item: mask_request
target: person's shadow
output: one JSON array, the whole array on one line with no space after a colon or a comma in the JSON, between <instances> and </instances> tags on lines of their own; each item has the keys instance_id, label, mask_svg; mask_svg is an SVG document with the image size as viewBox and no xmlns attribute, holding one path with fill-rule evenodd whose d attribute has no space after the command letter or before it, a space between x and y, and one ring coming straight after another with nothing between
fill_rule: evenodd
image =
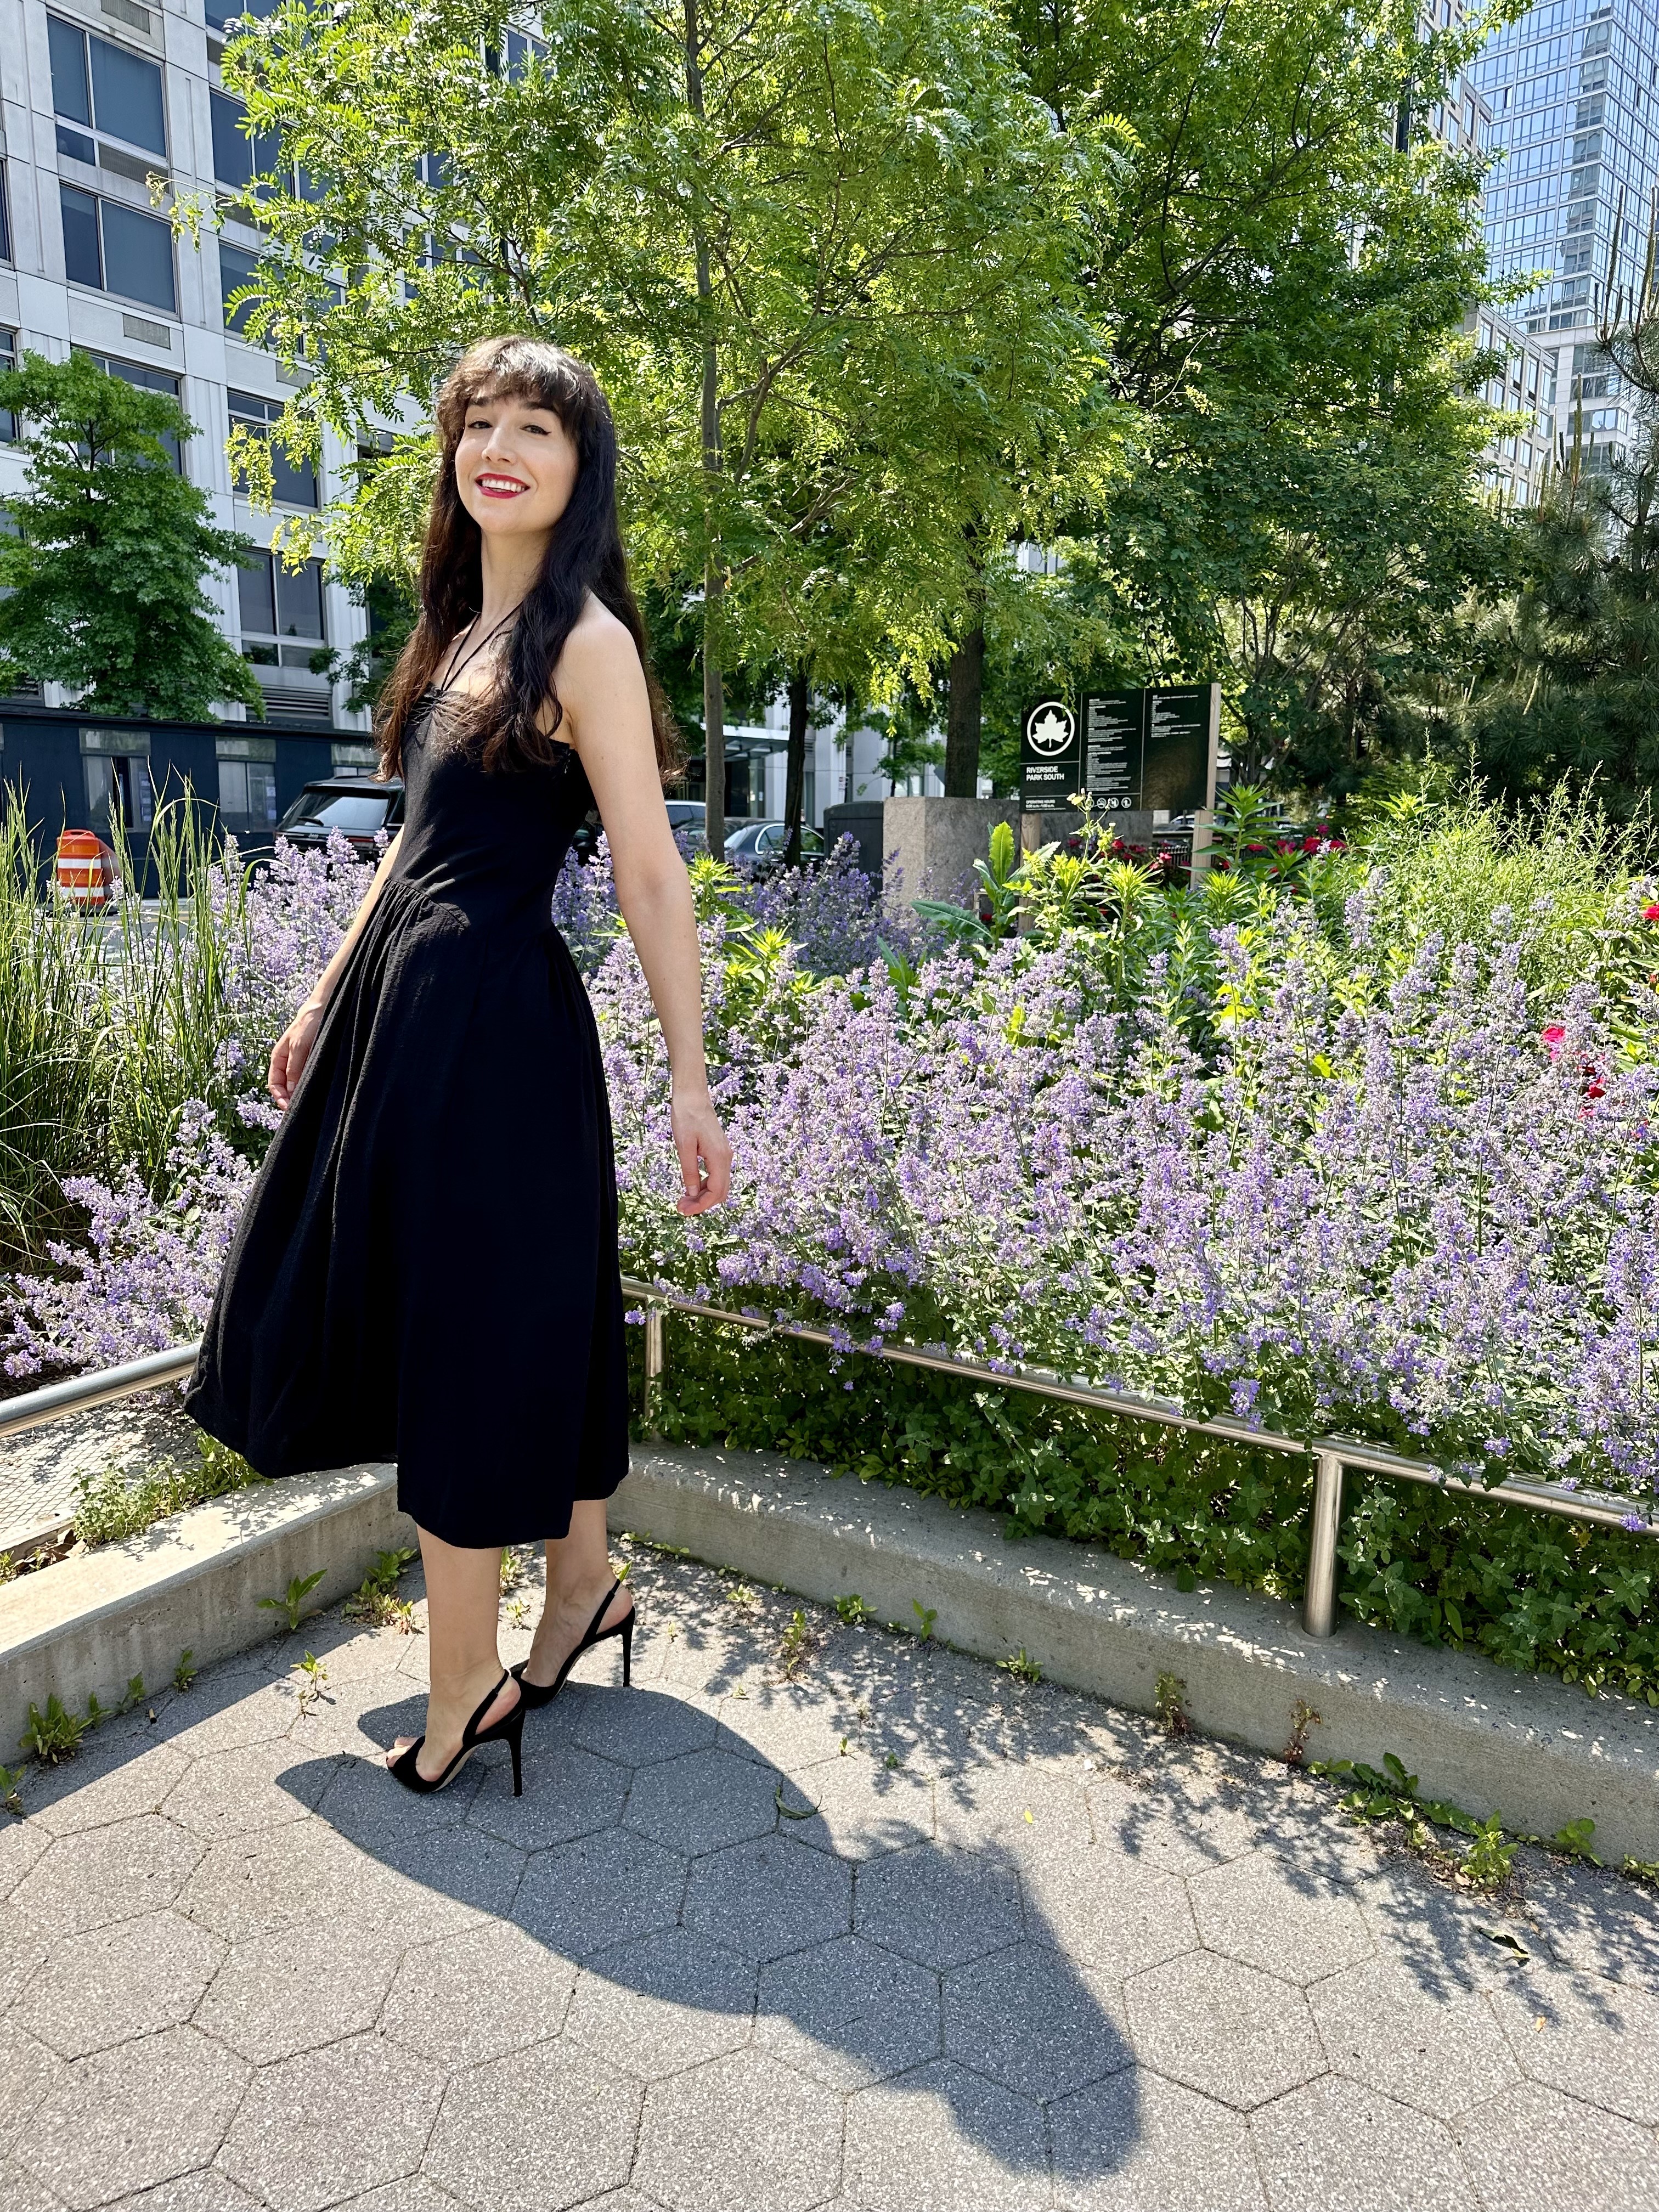
<instances>
[{"instance_id":1,"label":"person's shadow","mask_svg":"<svg viewBox=\"0 0 1659 2212\"><path fill-rule=\"evenodd\" d=\"M505 1747L486 1747L446 1790L422 1798L398 1790L371 1757L300 1760L276 1778L343 1838L426 1892L533 1939L551 1969L529 1978L525 2001L544 2013L531 2027L651 2085L704 2068L715 2133L748 2130L763 2092L768 2127L799 2148L817 2135L828 2156L845 2148L847 2204L933 2199L955 2168L953 2204L1048 2205L1051 2172L1079 2185L1118 2170L1140 2134L1139 2093L1130 2048L1116 2024L1123 1976L1186 1947L1136 1899L1076 1893L1106 1872L1134 1885L1133 1863L1094 1851L1065 1830L1064 1793L1006 1763L930 1784L900 1759L835 1745L839 1719L824 1698L774 1686L756 1698L752 1731L715 1717L713 1698L660 1685L617 1689L576 1680L526 1722L524 1796L514 1799ZM408 1699L361 1713L356 1731L383 1746L422 1728L425 1698L413 1686ZM1063 1904L1066 1929L1054 1924L1044 1899Z\"/></svg>"}]
</instances>

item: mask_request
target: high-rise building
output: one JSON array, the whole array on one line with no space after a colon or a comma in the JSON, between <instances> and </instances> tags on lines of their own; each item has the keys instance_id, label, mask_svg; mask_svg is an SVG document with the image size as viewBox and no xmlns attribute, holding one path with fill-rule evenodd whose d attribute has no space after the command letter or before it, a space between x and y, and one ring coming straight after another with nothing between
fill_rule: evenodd
<instances>
[{"instance_id":1,"label":"high-rise building","mask_svg":"<svg viewBox=\"0 0 1659 2212\"><path fill-rule=\"evenodd\" d=\"M1535 344L1553 358L1558 399L1554 428L1557 458L1579 441L1583 466L1604 469L1629 443L1632 400L1596 337L1608 306L1616 235L1622 283L1638 270L1654 217L1659 180L1659 6L1655 0L1542 0L1518 21L1494 34L1470 72L1491 117L1489 144L1503 153L1486 189L1485 210L1489 272L1495 279L1538 272L1537 280L1509 312Z\"/></svg>"},{"instance_id":2,"label":"high-rise building","mask_svg":"<svg viewBox=\"0 0 1659 2212\"><path fill-rule=\"evenodd\" d=\"M251 143L239 128L240 105L222 88L219 64L226 22L244 13L269 13L270 0L0 0L0 362L28 349L58 360L78 349L132 382L176 394L200 433L183 446L178 465L210 495L216 521L268 543L273 519L254 512L228 468L225 441L235 422L257 433L277 415L294 377L240 334L243 313L230 303L253 269L258 234L239 224L201 230L199 246L174 233L165 210L186 194L212 205L216 189L244 182L251 173ZM315 560L294 571L262 552L236 574L208 580L224 630L255 666L273 725L339 730L366 721L345 714L343 690L310 665L325 648L348 649L366 633L367 616ZM346 471L357 455L330 436L319 469L277 464L278 514L309 513L349 487ZM22 479L13 425L0 413L0 508ZM340 766L365 747L337 744Z\"/></svg>"}]
</instances>

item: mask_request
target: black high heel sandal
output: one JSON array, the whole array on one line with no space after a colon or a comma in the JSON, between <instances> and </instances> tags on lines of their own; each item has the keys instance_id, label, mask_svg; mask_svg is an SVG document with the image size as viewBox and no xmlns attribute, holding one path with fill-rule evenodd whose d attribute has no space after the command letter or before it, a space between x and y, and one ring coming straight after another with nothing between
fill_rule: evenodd
<instances>
[{"instance_id":1,"label":"black high heel sandal","mask_svg":"<svg viewBox=\"0 0 1659 2212\"><path fill-rule=\"evenodd\" d=\"M622 1583L617 1578L603 1598L583 1638L568 1655L552 1684L543 1686L528 1681L524 1673L528 1661L521 1662L509 1671L520 1687L522 1705L538 1708L551 1701L559 1692L579 1656L599 1642L619 1635L623 1639L623 1686L631 1686L631 1641L636 1614L633 1603L622 1620L602 1631L599 1626Z\"/></svg>"},{"instance_id":2,"label":"black high heel sandal","mask_svg":"<svg viewBox=\"0 0 1659 2212\"><path fill-rule=\"evenodd\" d=\"M505 1672L465 1724L459 1749L441 1774L432 1779L420 1774L416 1762L424 1741L423 1734L388 1765L388 1771L407 1788L418 1794L431 1794L446 1787L477 1747L488 1741L506 1741L511 1750L514 1796L522 1796L521 1742L524 1717L527 1700L521 1683L520 1698L506 1716L482 1730L478 1723L513 1676Z\"/></svg>"}]
</instances>

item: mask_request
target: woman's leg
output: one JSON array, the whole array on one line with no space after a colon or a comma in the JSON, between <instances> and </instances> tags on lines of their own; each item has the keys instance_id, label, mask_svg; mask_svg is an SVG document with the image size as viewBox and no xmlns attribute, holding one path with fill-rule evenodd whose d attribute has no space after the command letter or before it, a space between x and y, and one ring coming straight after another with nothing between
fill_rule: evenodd
<instances>
[{"instance_id":1,"label":"woman's leg","mask_svg":"<svg viewBox=\"0 0 1659 2212\"><path fill-rule=\"evenodd\" d=\"M422 1777L434 1779L459 1748L465 1724L504 1671L498 1652L497 1634L501 1587L501 1547L482 1549L455 1547L422 1528L419 1533L428 1607L429 1691L425 1743L416 1765ZM509 1682L483 1717L484 1726L505 1716L519 1698L517 1686ZM401 1738L388 1756L388 1762L412 1739Z\"/></svg>"},{"instance_id":2,"label":"woman's leg","mask_svg":"<svg viewBox=\"0 0 1659 2212\"><path fill-rule=\"evenodd\" d=\"M605 1500L588 1499L574 1501L566 1537L547 1541L546 1598L525 1674L532 1685L544 1686L551 1682L592 1622L601 1597L615 1579L609 1557ZM632 1599L624 1587L616 1592L602 1621L606 1627L620 1622L632 1607Z\"/></svg>"}]
</instances>

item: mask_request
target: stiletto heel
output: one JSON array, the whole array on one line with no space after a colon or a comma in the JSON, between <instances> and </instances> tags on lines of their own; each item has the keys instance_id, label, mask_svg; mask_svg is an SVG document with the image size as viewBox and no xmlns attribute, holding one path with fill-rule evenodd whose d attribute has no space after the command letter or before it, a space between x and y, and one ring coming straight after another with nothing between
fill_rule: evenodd
<instances>
[{"instance_id":1,"label":"stiletto heel","mask_svg":"<svg viewBox=\"0 0 1659 2212\"><path fill-rule=\"evenodd\" d=\"M488 1741L507 1741L513 1755L515 1795L521 1795L520 1747L526 1699L521 1684L520 1697L507 1713L485 1729L479 1727L484 1715L513 1677L505 1672L465 1724L459 1749L440 1775L430 1779L419 1772L417 1760L425 1739L423 1734L387 1765L391 1775L416 1794L432 1794L447 1785L477 1747Z\"/></svg>"},{"instance_id":2,"label":"stiletto heel","mask_svg":"<svg viewBox=\"0 0 1659 2212\"><path fill-rule=\"evenodd\" d=\"M520 1662L509 1671L520 1687L522 1705L536 1709L551 1701L562 1687L578 1658L598 1643L619 1635L623 1641L623 1686L629 1686L631 1676L631 1639L636 1613L632 1603L623 1620L603 1630L599 1625L622 1583L618 1577L602 1600L585 1634L566 1659L551 1685L538 1685L525 1678L527 1661Z\"/></svg>"}]
</instances>

